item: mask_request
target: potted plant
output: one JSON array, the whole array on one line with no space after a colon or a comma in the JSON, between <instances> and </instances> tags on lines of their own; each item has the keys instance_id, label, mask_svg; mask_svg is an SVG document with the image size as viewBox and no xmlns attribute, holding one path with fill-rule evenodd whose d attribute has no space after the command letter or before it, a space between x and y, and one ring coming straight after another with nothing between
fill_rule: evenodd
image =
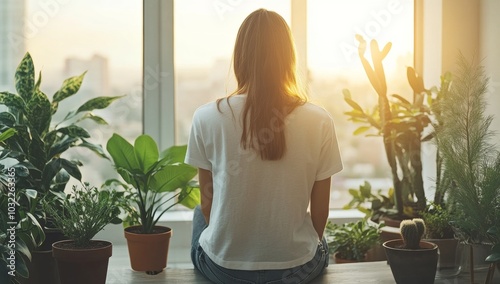
<instances>
[{"instance_id":1,"label":"potted plant","mask_svg":"<svg viewBox=\"0 0 500 284\"><path fill-rule=\"evenodd\" d=\"M359 220L361 221L347 223L340 225L329 222L328 223L325 230L325 236L327 240L330 252L333 256L336 263L344 263L366 261L368 260L367 256L367 252L379 243L379 227L384 225L378 225L372 226L367 224L365 220Z\"/></svg>"},{"instance_id":2,"label":"potted plant","mask_svg":"<svg viewBox=\"0 0 500 284\"><path fill-rule=\"evenodd\" d=\"M81 188L73 185L73 190L64 201L62 205L62 211L53 207L53 204L45 203L44 208L52 217L56 226L70 239L52 243L53 255L57 263L61 284L70 284L105 283L109 258L112 254L112 245L109 241L93 240L91 239L109 223L118 224L122 222L118 217L120 213L120 194L114 191L100 191L96 188L84 183Z\"/></svg>"},{"instance_id":3,"label":"potted plant","mask_svg":"<svg viewBox=\"0 0 500 284\"><path fill-rule=\"evenodd\" d=\"M352 122L364 124L353 133L361 134L371 129L375 129L375 135L381 136L392 175L394 192L394 202L395 214L388 216L400 220L407 217L416 216L415 211L424 211L426 204L426 200L423 185L421 151L421 144L423 139L424 128L430 125L431 121L429 117L430 109L424 102L425 95L429 92L424 87L422 78L411 67L407 67L407 75L409 84L413 90L413 98L411 102L399 95L392 95L391 101L387 95L387 87L385 73L382 62L390 50L392 43L388 43L380 50L377 41L372 40L370 45L372 64L366 59L364 54L368 43L358 34L356 38L359 42L358 53L369 80L378 95L378 104L372 108L364 110L358 103L354 101L348 89L343 90L345 100L353 109L346 113Z\"/></svg>"},{"instance_id":4,"label":"potted plant","mask_svg":"<svg viewBox=\"0 0 500 284\"><path fill-rule=\"evenodd\" d=\"M438 257L438 246L430 242L420 241L425 232L425 222L421 219L416 218L412 220L403 220L400 224L400 231L402 239L387 241L383 243L391 270L396 283L401 284L407 284L434 283L436 272Z\"/></svg>"},{"instance_id":5,"label":"potted plant","mask_svg":"<svg viewBox=\"0 0 500 284\"><path fill-rule=\"evenodd\" d=\"M443 100L442 116L446 126L436 132L436 138L442 154L444 166L448 177L452 182L452 187L449 193L449 200L455 208L452 223L456 235L460 241L469 245L471 282L474 277L474 266L478 264L488 266L484 261L494 241L488 230L496 224L500 224L500 159L500 155L490 142L493 134L489 127L493 117L485 115L486 103L485 99L488 79L484 73L483 67L473 60L469 62L461 54L458 60L458 71L453 81L450 95ZM480 256L479 251L484 251L484 255Z\"/></svg>"},{"instance_id":6,"label":"potted plant","mask_svg":"<svg viewBox=\"0 0 500 284\"><path fill-rule=\"evenodd\" d=\"M6 107L0 114L0 150L2 154L2 158L0 162L4 167L11 166L19 173L16 177L16 189L21 190L34 190L37 194L28 200L24 199L19 205L36 218L44 230L46 237L44 243L32 250L34 255L32 266L37 267L39 263L43 268L36 271L44 272L40 279L29 278L31 283L59 283L51 275L58 274L45 268L47 264L53 262L51 254L51 246L54 241L62 238L61 232L54 227L50 218L42 208L41 204L45 201L60 205L65 197L64 188L71 177L81 181L81 174L79 168L81 162L64 156L66 151L73 147L81 147L89 149L102 157L106 156L101 146L90 142L90 133L81 126L82 122L88 120L101 124L106 124L105 120L93 114L92 110L103 109L120 97L99 97L88 100L65 116L62 121L54 122L54 116L58 113L59 103L77 93L86 73L66 79L58 91L53 95L51 101L41 89L41 72L36 80L34 64L30 54L26 53L16 70L15 79L16 94L8 92L0 92L0 104Z\"/></svg>"},{"instance_id":7,"label":"potted plant","mask_svg":"<svg viewBox=\"0 0 500 284\"><path fill-rule=\"evenodd\" d=\"M112 158L116 169L123 179L129 194L129 199L134 205L136 210L130 212L132 226L125 228L125 236L127 240L132 269L139 271L145 271L149 274L155 274L160 272L166 267L168 252L169 240L172 233L171 228L156 225L164 213L177 204L181 204L189 208L193 208L200 203L200 194L199 185L192 179L197 175L197 170L191 166L183 163L186 152L186 146L173 146L160 153L156 143L148 134L137 137L133 145L117 134L113 134L107 143L107 149Z\"/></svg>"},{"instance_id":8,"label":"potted plant","mask_svg":"<svg viewBox=\"0 0 500 284\"><path fill-rule=\"evenodd\" d=\"M452 220L452 213L450 209L446 209L439 205L431 203L428 207L422 214L422 218L425 222L427 230L424 236L425 241L431 242L437 245L439 249L439 258L437 272L438 277L448 277L458 275L460 272L460 264L462 252L459 246L459 240L454 237L454 233L450 223Z\"/></svg>"}]
</instances>

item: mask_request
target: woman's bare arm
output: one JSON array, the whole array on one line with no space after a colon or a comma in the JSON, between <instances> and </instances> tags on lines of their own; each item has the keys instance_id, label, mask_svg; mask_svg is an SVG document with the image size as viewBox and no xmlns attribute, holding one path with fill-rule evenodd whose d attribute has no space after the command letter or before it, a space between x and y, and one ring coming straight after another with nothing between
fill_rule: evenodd
<instances>
[{"instance_id":1,"label":"woman's bare arm","mask_svg":"<svg viewBox=\"0 0 500 284\"><path fill-rule=\"evenodd\" d=\"M198 175L201 193L201 210L204 216L207 223L209 223L210 215L212 205L213 195L213 180L211 171L199 168L198 171Z\"/></svg>"},{"instance_id":2,"label":"woman's bare arm","mask_svg":"<svg viewBox=\"0 0 500 284\"><path fill-rule=\"evenodd\" d=\"M319 239L322 239L324 230L326 225L329 213L330 190L331 182L331 177L323 180L317 181L314 183L311 195L311 200L310 209L313 225L318 235Z\"/></svg>"}]
</instances>

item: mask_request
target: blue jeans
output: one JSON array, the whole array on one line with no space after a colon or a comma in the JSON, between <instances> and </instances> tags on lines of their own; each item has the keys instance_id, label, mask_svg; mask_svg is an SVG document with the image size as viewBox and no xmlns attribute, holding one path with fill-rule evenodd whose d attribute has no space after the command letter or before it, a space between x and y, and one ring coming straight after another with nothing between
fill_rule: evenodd
<instances>
[{"instance_id":1,"label":"blue jeans","mask_svg":"<svg viewBox=\"0 0 500 284\"><path fill-rule=\"evenodd\" d=\"M206 222L199 206L194 209L191 258L194 265L206 278L215 283L230 284L237 284L241 283L250 284L259 284L264 283L268 284L287 283L291 284L308 283L322 273L328 265L329 258L328 247L325 238L319 243L314 258L308 262L302 265L288 269L270 270L235 270L222 267L213 262L205 253L199 243L200 235L207 226Z\"/></svg>"}]
</instances>

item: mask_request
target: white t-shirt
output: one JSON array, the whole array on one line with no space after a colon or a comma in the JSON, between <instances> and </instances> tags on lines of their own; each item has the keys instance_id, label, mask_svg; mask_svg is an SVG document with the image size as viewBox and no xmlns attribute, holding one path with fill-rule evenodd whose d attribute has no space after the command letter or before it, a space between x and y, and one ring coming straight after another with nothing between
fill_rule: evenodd
<instances>
[{"instance_id":1,"label":"white t-shirt","mask_svg":"<svg viewBox=\"0 0 500 284\"><path fill-rule=\"evenodd\" d=\"M200 236L200 245L212 261L225 268L243 270L284 269L304 264L314 257L318 244L318 236L313 226L308 207L314 182L328 178L342 169L342 164L332 118L324 109L310 103L298 107L285 118L285 136L287 149L283 158L277 161L264 161L254 150L242 148L240 142L242 133L241 114L247 95L236 95L229 98L230 109L226 99L220 103L221 113L214 102L204 105L197 109L194 115L185 162L193 166L211 171L213 179L213 199L209 225ZM261 131L262 137L272 139L273 132L280 131L275 124L271 124L269 129ZM283 119L283 114L276 113L276 119Z\"/></svg>"}]
</instances>

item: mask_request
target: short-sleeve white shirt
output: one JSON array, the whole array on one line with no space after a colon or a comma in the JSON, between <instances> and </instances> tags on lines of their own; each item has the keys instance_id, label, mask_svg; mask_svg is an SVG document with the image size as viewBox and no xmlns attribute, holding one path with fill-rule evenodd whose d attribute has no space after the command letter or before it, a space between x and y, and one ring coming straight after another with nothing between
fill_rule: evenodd
<instances>
[{"instance_id":1,"label":"short-sleeve white shirt","mask_svg":"<svg viewBox=\"0 0 500 284\"><path fill-rule=\"evenodd\" d=\"M247 95L237 95L229 98L230 108L226 99L221 102L219 111L215 102L209 103L198 108L194 115L185 162L196 167L211 171L213 179L213 198L209 225L200 235L200 244L208 256L217 264L228 269L251 270L274 269L286 269L304 264L314 257L318 244L318 238L308 209L312 188L315 181L326 179L343 169L333 122L329 113L322 108L310 103L298 107L286 117L277 111L275 118L285 120L285 128L280 130L272 120L268 129L260 131L263 139L272 139L275 132L285 131L286 149L284 157L277 161L263 161L255 151L250 149L244 150L240 143L242 132L241 114Z\"/></svg>"}]
</instances>

